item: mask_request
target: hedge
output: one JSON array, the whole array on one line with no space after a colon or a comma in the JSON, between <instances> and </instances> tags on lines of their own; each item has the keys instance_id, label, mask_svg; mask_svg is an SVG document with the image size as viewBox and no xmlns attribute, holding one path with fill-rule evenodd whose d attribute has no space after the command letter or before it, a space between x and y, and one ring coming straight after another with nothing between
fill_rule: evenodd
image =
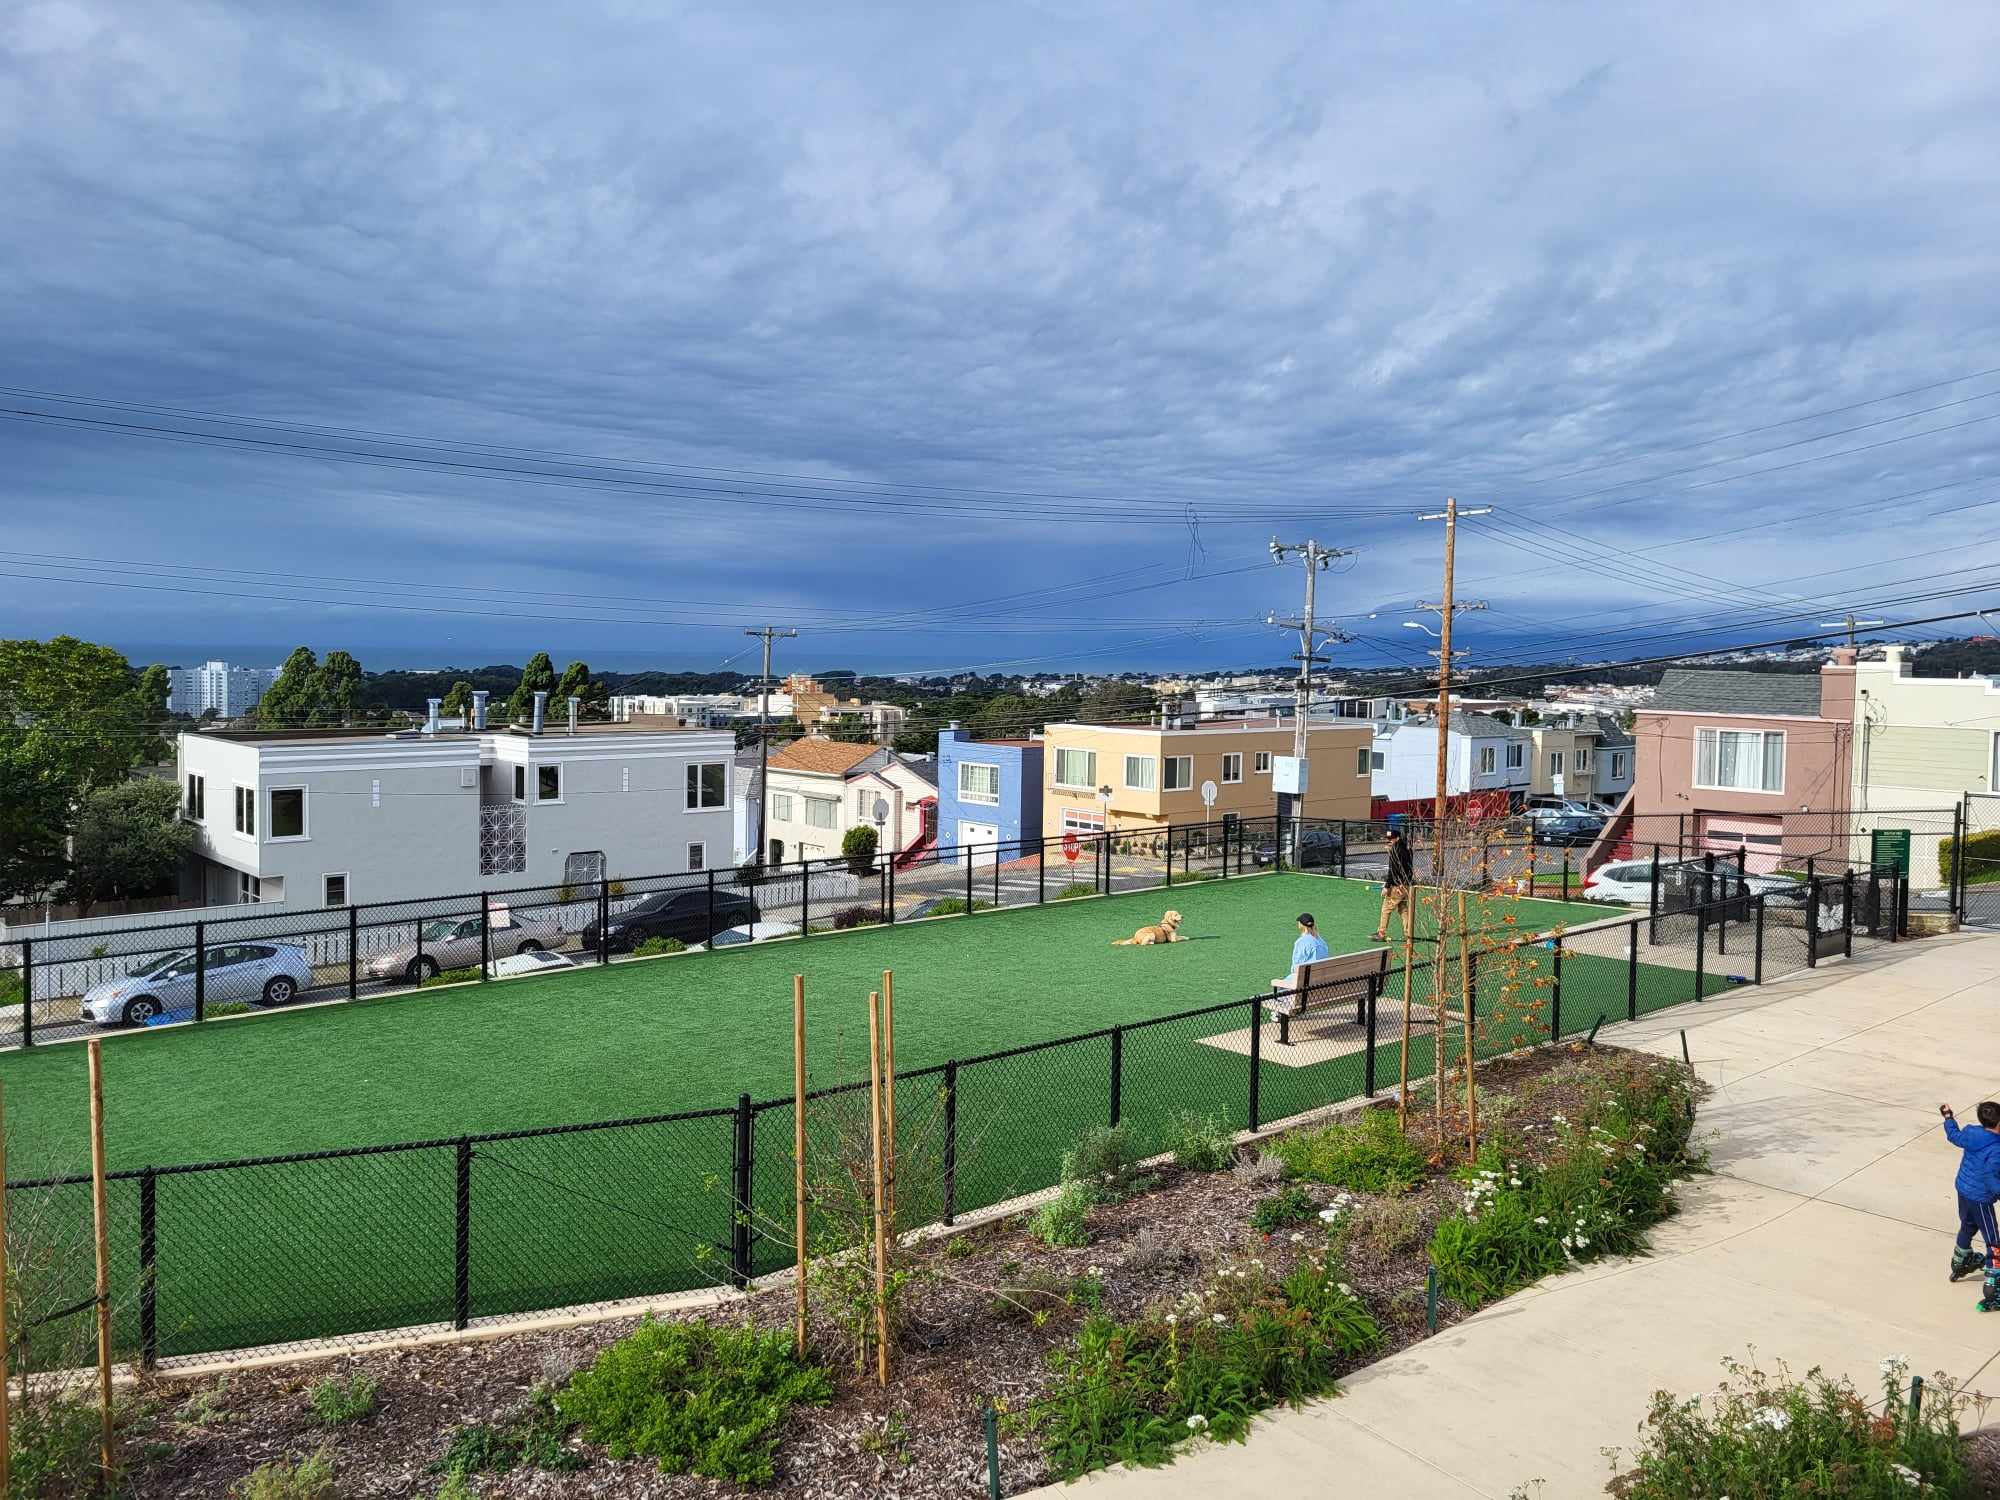
<instances>
[{"instance_id":1,"label":"hedge","mask_svg":"<svg viewBox=\"0 0 2000 1500\"><path fill-rule=\"evenodd\" d=\"M1956 850L1961 842L1966 846L1970 862L1964 883L1971 884L2000 882L2000 828L1971 834L1961 839L1948 836L1940 839L1938 857L1940 882L1949 886L1956 882Z\"/></svg>"}]
</instances>

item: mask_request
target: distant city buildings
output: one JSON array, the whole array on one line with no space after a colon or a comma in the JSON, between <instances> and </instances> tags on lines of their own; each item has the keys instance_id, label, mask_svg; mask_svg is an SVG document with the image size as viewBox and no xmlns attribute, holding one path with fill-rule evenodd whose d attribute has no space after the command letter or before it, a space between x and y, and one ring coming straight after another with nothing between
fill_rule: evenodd
<instances>
[{"instance_id":1,"label":"distant city buildings","mask_svg":"<svg viewBox=\"0 0 2000 1500\"><path fill-rule=\"evenodd\" d=\"M198 718L211 709L221 719L234 719L252 710L277 679L279 668L236 667L222 660L211 660L194 667L170 667L168 711Z\"/></svg>"}]
</instances>

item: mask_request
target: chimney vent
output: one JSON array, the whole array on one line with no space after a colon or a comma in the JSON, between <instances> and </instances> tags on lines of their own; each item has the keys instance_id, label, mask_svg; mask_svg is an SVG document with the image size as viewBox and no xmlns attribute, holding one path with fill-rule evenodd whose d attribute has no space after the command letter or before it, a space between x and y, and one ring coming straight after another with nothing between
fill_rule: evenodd
<instances>
[{"instance_id":1,"label":"chimney vent","mask_svg":"<svg viewBox=\"0 0 2000 1500\"><path fill-rule=\"evenodd\" d=\"M535 691L532 700L532 712L531 733L538 736L543 733L547 701L550 694L546 691Z\"/></svg>"},{"instance_id":2,"label":"chimney vent","mask_svg":"<svg viewBox=\"0 0 2000 1500\"><path fill-rule=\"evenodd\" d=\"M484 731L487 727L487 705L489 694L487 690L475 690L471 695L472 702L470 726L473 730Z\"/></svg>"},{"instance_id":3,"label":"chimney vent","mask_svg":"<svg viewBox=\"0 0 2000 1500\"><path fill-rule=\"evenodd\" d=\"M568 707L568 733L573 736L578 732L580 697L576 695L570 695L567 701Z\"/></svg>"},{"instance_id":4,"label":"chimney vent","mask_svg":"<svg viewBox=\"0 0 2000 1500\"><path fill-rule=\"evenodd\" d=\"M425 726L425 733L434 736L438 733L440 725L440 717L441 699L433 697L427 700L427 718Z\"/></svg>"},{"instance_id":5,"label":"chimney vent","mask_svg":"<svg viewBox=\"0 0 2000 1500\"><path fill-rule=\"evenodd\" d=\"M1832 654L1832 664L1839 667L1853 667L1858 657L1855 648L1842 646L1835 649Z\"/></svg>"}]
</instances>

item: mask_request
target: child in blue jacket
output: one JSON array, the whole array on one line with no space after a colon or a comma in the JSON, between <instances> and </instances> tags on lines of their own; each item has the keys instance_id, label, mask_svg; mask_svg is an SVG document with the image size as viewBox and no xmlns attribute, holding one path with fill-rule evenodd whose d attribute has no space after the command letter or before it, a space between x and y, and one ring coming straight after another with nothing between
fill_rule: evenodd
<instances>
[{"instance_id":1,"label":"child in blue jacket","mask_svg":"<svg viewBox=\"0 0 2000 1500\"><path fill-rule=\"evenodd\" d=\"M1960 1127L1949 1104L1939 1106L1947 1139L1964 1152L1954 1181L1958 1199L1959 1225L1950 1273L1952 1282L1981 1269L2000 1246L2000 1227L1996 1227L1994 1203L2000 1196L2000 1132L2000 1103L1985 1101L1977 1106L1978 1127ZM1987 1251L1985 1258L1970 1249L1975 1229L1981 1236Z\"/></svg>"}]
</instances>

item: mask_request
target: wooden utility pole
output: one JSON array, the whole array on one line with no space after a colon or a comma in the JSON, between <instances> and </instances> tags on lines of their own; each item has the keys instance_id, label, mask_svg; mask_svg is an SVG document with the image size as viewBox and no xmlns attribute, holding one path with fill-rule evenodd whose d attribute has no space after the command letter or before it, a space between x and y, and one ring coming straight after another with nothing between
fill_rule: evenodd
<instances>
[{"instance_id":1,"label":"wooden utility pole","mask_svg":"<svg viewBox=\"0 0 2000 1500\"><path fill-rule=\"evenodd\" d=\"M1308 730L1311 702L1313 667L1325 659L1317 655L1320 645L1348 638L1340 633L1318 629L1315 622L1317 574L1337 559L1353 555L1351 550L1328 548L1311 539L1302 544L1282 544L1274 537L1269 545L1274 561L1283 564L1292 553L1305 565L1306 575L1303 613L1301 618L1281 620L1274 615L1267 617L1267 625L1300 632L1300 649L1295 658L1301 663L1296 687L1293 755L1299 766L1301 792L1279 794L1274 810L1278 823L1276 842L1282 847L1287 811L1291 814L1294 841L1304 813L1308 784Z\"/></svg>"},{"instance_id":2,"label":"wooden utility pole","mask_svg":"<svg viewBox=\"0 0 2000 1500\"><path fill-rule=\"evenodd\" d=\"M803 975L794 975L795 1186L796 1293L795 1352L802 1359L806 1350L808 1319L807 1176L807 1090L806 1037Z\"/></svg>"},{"instance_id":3,"label":"wooden utility pole","mask_svg":"<svg viewBox=\"0 0 2000 1500\"><path fill-rule=\"evenodd\" d=\"M1433 881L1437 914L1433 979L1434 1085L1437 1138L1441 1147L1443 1141L1445 1052L1448 1017L1448 938L1446 819L1448 813L1450 685L1453 660L1452 633L1454 614L1460 609L1484 609L1483 602L1458 605L1454 599L1456 525L1460 517L1490 514L1490 507L1461 511L1455 497L1448 497L1444 512L1421 514L1418 520L1444 520L1445 530L1442 602L1434 605L1419 602L1419 608L1436 611L1440 616L1438 657L1440 666L1437 708L1435 786L1433 816Z\"/></svg>"},{"instance_id":4,"label":"wooden utility pole","mask_svg":"<svg viewBox=\"0 0 2000 1500\"><path fill-rule=\"evenodd\" d=\"M768 800L766 781L768 761L768 712L772 667L772 641L777 638L796 638L797 629L783 629L766 625L746 629L744 634L762 638L762 664L760 682L758 727L759 759L757 847L751 862L755 866L762 866L769 858L766 815Z\"/></svg>"},{"instance_id":5,"label":"wooden utility pole","mask_svg":"<svg viewBox=\"0 0 2000 1500\"><path fill-rule=\"evenodd\" d=\"M95 1286L98 1335L98 1364L100 1411L100 1489L109 1492L115 1470L112 1396L110 1277L101 1048L100 1039L92 1038L87 1042L93 1206L96 1266Z\"/></svg>"}]
</instances>

